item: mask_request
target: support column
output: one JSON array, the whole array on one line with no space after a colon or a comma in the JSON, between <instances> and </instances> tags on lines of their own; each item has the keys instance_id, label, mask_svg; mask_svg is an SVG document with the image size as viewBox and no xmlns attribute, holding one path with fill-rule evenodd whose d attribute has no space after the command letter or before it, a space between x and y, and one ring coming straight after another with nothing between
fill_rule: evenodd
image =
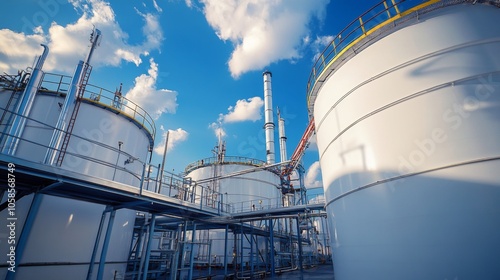
<instances>
[{"instance_id":1,"label":"support column","mask_svg":"<svg viewBox=\"0 0 500 280\"><path fill-rule=\"evenodd\" d=\"M106 215L106 213L110 210L106 207L102 214L97 234L92 254L88 269L87 278L85 279L89 280L91 279L95 263L95 259L96 257L99 244L105 219Z\"/></svg>"},{"instance_id":2,"label":"support column","mask_svg":"<svg viewBox=\"0 0 500 280\"><path fill-rule=\"evenodd\" d=\"M297 226L297 231L298 249L298 259L299 267L302 274L303 271L302 254L302 245L301 234L299 217L296 218Z\"/></svg>"},{"instance_id":3,"label":"support column","mask_svg":"<svg viewBox=\"0 0 500 280\"><path fill-rule=\"evenodd\" d=\"M270 239L270 267L271 277L274 277L275 275L275 256L274 237L274 229L273 220L271 219L269 219L269 223Z\"/></svg>"},{"instance_id":4,"label":"support column","mask_svg":"<svg viewBox=\"0 0 500 280\"><path fill-rule=\"evenodd\" d=\"M149 232L148 239L146 247L146 253L145 260L144 271L142 276L142 280L146 280L147 278L148 273L150 256L151 248L152 238L154 235L155 224L156 216L155 214L152 214L152 216L149 227Z\"/></svg>"},{"instance_id":5,"label":"support column","mask_svg":"<svg viewBox=\"0 0 500 280\"><path fill-rule=\"evenodd\" d=\"M22 258L27 241L32 229L34 221L37 215L42 199L42 195L38 193L35 193L27 216L19 238L15 249L16 259L16 271L18 270L19 264L21 264ZM15 273L17 272L13 272L7 269L6 280L11 280L15 279Z\"/></svg>"},{"instance_id":6,"label":"support column","mask_svg":"<svg viewBox=\"0 0 500 280\"><path fill-rule=\"evenodd\" d=\"M188 279L192 279L193 275L193 271L194 253L194 247L196 236L195 237L196 231L196 225L193 221L193 225L191 242L190 247L191 245L190 258L190 263L188 275ZM145 278L144 280L146 280Z\"/></svg>"},{"instance_id":7,"label":"support column","mask_svg":"<svg viewBox=\"0 0 500 280\"><path fill-rule=\"evenodd\" d=\"M110 213L108 224L106 231L105 238L103 242L103 246L101 252L98 271L97 279L103 279L104 270L105 266L107 252L109 245L112 229L116 212L117 211L113 209Z\"/></svg>"},{"instance_id":8,"label":"support column","mask_svg":"<svg viewBox=\"0 0 500 280\"><path fill-rule=\"evenodd\" d=\"M243 255L244 249L244 232L243 223L241 223L241 227L240 244L240 272L242 277L243 277L244 261L243 256L244 258L244 253Z\"/></svg>"},{"instance_id":9,"label":"support column","mask_svg":"<svg viewBox=\"0 0 500 280\"><path fill-rule=\"evenodd\" d=\"M227 275L228 273L228 264L227 260L228 244L228 236L229 226L227 223L225 230L225 235L224 252L224 275Z\"/></svg>"}]
</instances>

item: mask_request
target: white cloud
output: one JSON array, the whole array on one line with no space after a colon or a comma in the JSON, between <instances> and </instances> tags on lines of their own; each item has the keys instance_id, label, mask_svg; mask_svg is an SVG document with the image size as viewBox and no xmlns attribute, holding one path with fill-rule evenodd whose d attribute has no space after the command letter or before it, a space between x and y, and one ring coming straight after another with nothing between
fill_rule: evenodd
<instances>
[{"instance_id":1,"label":"white cloud","mask_svg":"<svg viewBox=\"0 0 500 280\"><path fill-rule=\"evenodd\" d=\"M319 161L316 161L309 167L305 175L304 182L306 188L311 189L316 188L320 188L323 186L321 176L321 169Z\"/></svg>"},{"instance_id":2,"label":"white cloud","mask_svg":"<svg viewBox=\"0 0 500 280\"><path fill-rule=\"evenodd\" d=\"M239 122L246 121L256 121L261 119L262 117L260 113L261 109L264 104L263 100L259 97L253 97L246 100L244 99L236 101L235 107L231 106L228 108L229 113L220 116L220 119L225 123Z\"/></svg>"},{"instance_id":3,"label":"white cloud","mask_svg":"<svg viewBox=\"0 0 500 280\"><path fill-rule=\"evenodd\" d=\"M217 138L219 135L223 138L227 136L225 129L223 128L223 124L227 123L231 123L249 121L256 121L261 119L262 117L260 112L262 107L264 104L263 100L259 97L251 97L253 98L237 100L235 106L228 106L228 114L219 114L218 121L209 124L209 128L213 130Z\"/></svg>"},{"instance_id":4,"label":"white cloud","mask_svg":"<svg viewBox=\"0 0 500 280\"><path fill-rule=\"evenodd\" d=\"M225 130L220 122L218 123L214 122L209 125L209 128L213 130L216 137L218 138L220 136L221 138L225 138L227 135L226 131Z\"/></svg>"},{"instance_id":5,"label":"white cloud","mask_svg":"<svg viewBox=\"0 0 500 280\"><path fill-rule=\"evenodd\" d=\"M157 0L153 0L153 4L155 8L158 12L162 12L161 6L160 8L159 6L156 1Z\"/></svg>"},{"instance_id":6,"label":"white cloud","mask_svg":"<svg viewBox=\"0 0 500 280\"><path fill-rule=\"evenodd\" d=\"M168 142L167 153L171 152L175 147L179 143L184 141L187 140L188 136L188 132L180 128L179 128L175 130L168 130ZM161 130L163 131L162 138L162 139L154 149L155 153L160 154L158 155L163 155L165 146L165 143L167 135L167 131L164 130L163 126L161 126Z\"/></svg>"},{"instance_id":7,"label":"white cloud","mask_svg":"<svg viewBox=\"0 0 500 280\"><path fill-rule=\"evenodd\" d=\"M18 33L6 29L0 30L0 58L3 62L0 66L0 72L12 73L32 65L33 56L41 54L42 50L38 45L43 42L48 45L50 51L44 66L44 71L51 71L55 69L62 72L71 73L79 60L83 60L88 52L90 34L95 25L102 33L102 39L99 47L95 52L91 63L94 67L103 65L118 66L122 61L131 62L138 65L142 62L141 56L147 55L151 50L159 48L163 38L163 33L160 27L158 15L137 13L143 19L144 25L142 30L144 38L143 42L137 45L131 45L127 43L129 37L127 33L122 30L109 3L102 0L91 0L87 1L74 0L70 2L81 15L75 22L63 26L53 21L45 34L41 26L36 26L31 23L23 27L23 33ZM35 34L27 34L28 30Z\"/></svg>"},{"instance_id":8,"label":"white cloud","mask_svg":"<svg viewBox=\"0 0 500 280\"><path fill-rule=\"evenodd\" d=\"M331 43L334 38L334 36L333 36L327 35L329 36L318 36L311 45L311 47L314 53L313 60L314 63L319 57L325 48Z\"/></svg>"},{"instance_id":9,"label":"white cloud","mask_svg":"<svg viewBox=\"0 0 500 280\"><path fill-rule=\"evenodd\" d=\"M313 133L310 138L309 140L309 144L307 148L310 152L312 150L314 151L318 151L317 140L316 134L314 133Z\"/></svg>"},{"instance_id":10,"label":"white cloud","mask_svg":"<svg viewBox=\"0 0 500 280\"><path fill-rule=\"evenodd\" d=\"M137 104L152 116L153 119L158 119L162 113L175 113L177 105L176 100L177 96L177 92L166 89L156 89L156 84L158 73L158 64L154 62L153 57L150 60L150 69L148 70L148 74L143 74L135 78L134 87L126 93L125 98Z\"/></svg>"},{"instance_id":11,"label":"white cloud","mask_svg":"<svg viewBox=\"0 0 500 280\"><path fill-rule=\"evenodd\" d=\"M261 69L273 62L286 59L294 60L301 57L299 50L303 39L309 32L308 25L312 17L323 18L328 0L317 0L313 1L293 0L283 1L273 0L200 0L204 5L203 11L208 22L215 31L220 39L225 41L229 40L234 44L235 48L228 63L231 75L236 78L248 71Z\"/></svg>"},{"instance_id":12,"label":"white cloud","mask_svg":"<svg viewBox=\"0 0 500 280\"><path fill-rule=\"evenodd\" d=\"M32 66L36 55L42 55L43 49L39 44L47 42L43 33L39 33L31 35L25 35L21 33L17 33L7 29L2 29L0 32L0 73L4 73L13 74L17 73L17 70L24 69L29 66Z\"/></svg>"}]
</instances>

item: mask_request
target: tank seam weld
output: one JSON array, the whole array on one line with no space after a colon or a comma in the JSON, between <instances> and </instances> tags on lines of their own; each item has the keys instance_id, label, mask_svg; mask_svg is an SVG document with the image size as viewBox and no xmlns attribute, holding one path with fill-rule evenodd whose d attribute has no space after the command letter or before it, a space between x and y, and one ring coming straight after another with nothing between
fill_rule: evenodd
<instances>
[{"instance_id":1,"label":"tank seam weld","mask_svg":"<svg viewBox=\"0 0 500 280\"><path fill-rule=\"evenodd\" d=\"M500 42L500 38L491 39L471 42L447 48L428 54L419 57L398 65L368 79L357 85L345 94L335 103L331 107L320 121L316 127L316 130L319 130L322 125L324 121L329 115L341 102L355 91L360 88L374 81L395 71L399 70L403 68L430 58L439 55L452 51L473 46L494 43Z\"/></svg>"},{"instance_id":2,"label":"tank seam weld","mask_svg":"<svg viewBox=\"0 0 500 280\"><path fill-rule=\"evenodd\" d=\"M430 93L443 88L451 86L455 86L457 82L458 83L468 81L489 74L496 74L500 73L500 71L492 71L484 73L459 79L441 84L412 94L404 97L381 107L359 118L345 128L331 140L329 144L325 148L321 154L319 159L322 159L324 155L333 142L334 142L341 136L351 128L362 121L374 115L394 106L417 97L421 96L425 94Z\"/></svg>"},{"instance_id":3,"label":"tank seam weld","mask_svg":"<svg viewBox=\"0 0 500 280\"><path fill-rule=\"evenodd\" d=\"M327 203L325 204L325 208L332 203L350 194L372 187L382 184L401 179L414 176L432 172L460 166L491 161L500 160L500 156L495 156L497 157L492 157L476 159L468 161L455 163L453 164L442 166L421 171L406 174L377 181L357 188L349 191L337 196Z\"/></svg>"}]
</instances>

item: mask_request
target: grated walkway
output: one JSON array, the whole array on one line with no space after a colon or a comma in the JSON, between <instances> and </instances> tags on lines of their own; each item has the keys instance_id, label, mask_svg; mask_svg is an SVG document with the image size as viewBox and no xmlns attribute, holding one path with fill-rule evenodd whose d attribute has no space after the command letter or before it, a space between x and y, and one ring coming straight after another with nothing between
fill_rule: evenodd
<instances>
[{"instance_id":1,"label":"grated walkway","mask_svg":"<svg viewBox=\"0 0 500 280\"><path fill-rule=\"evenodd\" d=\"M332 264L328 264L324 265L321 265L303 270L303 273L299 270L283 273L280 275L268 279L276 279L299 280L327 280L334 279L334 272Z\"/></svg>"}]
</instances>

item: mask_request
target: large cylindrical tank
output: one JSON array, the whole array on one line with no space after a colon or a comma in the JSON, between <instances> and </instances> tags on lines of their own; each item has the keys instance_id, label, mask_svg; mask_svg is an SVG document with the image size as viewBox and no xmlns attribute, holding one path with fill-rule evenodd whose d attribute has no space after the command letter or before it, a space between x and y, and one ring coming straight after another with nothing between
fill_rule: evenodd
<instances>
[{"instance_id":1,"label":"large cylindrical tank","mask_svg":"<svg viewBox=\"0 0 500 280\"><path fill-rule=\"evenodd\" d=\"M89 182L95 182L96 178L120 183L138 188L141 180L141 173L153 140L154 124L146 112L122 98L119 105L113 98L113 93L87 84L87 90L83 97L64 159L60 168L79 174L83 178L89 177ZM16 201L17 218L16 239L25 228L28 236L21 259L17 259L16 279L66 279L70 277L81 279L86 278L98 232L105 205L44 194L38 194L40 198L38 207L32 206L34 194L29 194ZM41 89L37 92L16 152L12 156L36 163L44 163L50 141L64 101L64 85L68 77L50 74L45 74ZM136 214L135 210L121 209L116 212L110 238L103 275L103 279L122 279L125 275ZM0 115L2 116L1 131L7 134L12 118L12 112L18 99L19 92L14 92L9 86L0 91ZM102 227L100 240L95 258L95 263L99 262L110 215L108 211ZM7 235L3 233L0 237L0 251L8 252ZM31 228L24 223L29 211L34 212L34 221ZM91 280L97 278L99 264L95 264ZM9 197L6 191L0 198L0 203L4 203ZM7 220L7 211L0 211L0 219ZM2 254L0 260L4 265L8 259L8 255ZM5 278L7 268L0 269L0 278ZM6 135L2 134L0 143L4 144ZM33 188L45 187L37 184Z\"/></svg>"},{"instance_id":2,"label":"large cylindrical tank","mask_svg":"<svg viewBox=\"0 0 500 280\"><path fill-rule=\"evenodd\" d=\"M80 279L85 279L89 268L92 253L99 229L99 225L105 206L87 202L41 194L41 201L21 259L16 260L16 266L15 279L25 279L29 280L44 279L68 279L68 275ZM103 274L103 279L124 279L135 219L135 211L123 209L116 212L111 233L110 241L106 256L106 263ZM20 236L29 209L33 200L33 195L28 195L16 202L17 218L16 237ZM108 226L109 212L105 218L91 279L97 279L99 263L104 237ZM8 252L7 236L2 236L0 246L1 251ZM0 271L0 278L4 279L8 270L4 267ZM6 254L1 254L0 261L5 264L9 258ZM0 218L7 220L8 211L1 211ZM7 198L7 194L1 200L2 204Z\"/></svg>"},{"instance_id":3,"label":"large cylindrical tank","mask_svg":"<svg viewBox=\"0 0 500 280\"><path fill-rule=\"evenodd\" d=\"M340 52L312 81L309 104L314 116L331 237L336 279L500 279L500 222L500 131L497 126L500 121L500 8L484 1L418 1L424 3L413 10L400 10L396 20L383 21L373 30L359 28L366 33ZM395 14L396 8L378 15Z\"/></svg>"},{"instance_id":4,"label":"large cylindrical tank","mask_svg":"<svg viewBox=\"0 0 500 280\"><path fill-rule=\"evenodd\" d=\"M200 185L204 187L204 200L210 195L205 192L210 189L223 195L223 201L222 210L229 212L239 212L254 211L265 209L278 208L282 203L280 185L280 176L273 172L266 170L259 170L241 175L226 177L227 175L255 168L258 166L262 166L266 163L257 160L240 157L225 157L223 162L218 162L213 158L201 160L189 165L186 169L186 176L197 182L204 182ZM224 253L225 235L225 230L214 229L208 233L201 231L198 232L200 239L210 239L212 243L211 254L211 259L219 263L223 263L223 256L228 256L229 263L233 262L233 252L235 243L233 234L228 237L228 244L227 251ZM266 238L257 238L257 245L253 245L254 250L265 248ZM252 225L264 229L268 227L267 221L251 222ZM250 255L245 251L244 254L244 261L248 263ZM247 251L250 246L247 240L244 240L244 247ZM201 187L196 190L198 200L201 196ZM277 225L273 230L283 229L283 225ZM239 248L240 244L237 242L236 246ZM204 254L204 252L200 252L200 256ZM253 261L258 262L257 257ZM201 259L206 256L197 257ZM236 250L241 253L240 249Z\"/></svg>"},{"instance_id":5,"label":"large cylindrical tank","mask_svg":"<svg viewBox=\"0 0 500 280\"><path fill-rule=\"evenodd\" d=\"M148 130L142 123L147 123L142 120L146 114L130 116L124 110L113 107L111 98L101 94L98 101L90 92L86 92L80 106L77 116L61 167L82 174L138 186L143 167L141 163L146 161L150 147L153 141L152 131ZM64 101L64 96L49 90L42 90L37 94L22 137L15 155L17 157L37 162L44 162L57 119L61 110L60 106ZM103 89L92 87L94 91L99 90L106 93ZM48 84L46 79L41 86Z\"/></svg>"}]
</instances>

